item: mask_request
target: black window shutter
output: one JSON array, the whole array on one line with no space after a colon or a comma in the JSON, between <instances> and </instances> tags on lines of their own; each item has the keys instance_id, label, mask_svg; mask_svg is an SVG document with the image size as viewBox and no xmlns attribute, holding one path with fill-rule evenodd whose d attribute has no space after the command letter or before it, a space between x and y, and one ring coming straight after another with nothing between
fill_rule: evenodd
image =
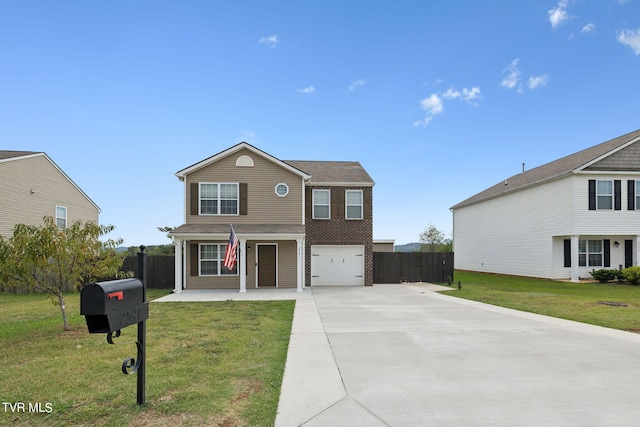
<instances>
[{"instance_id":1,"label":"black window shutter","mask_svg":"<svg viewBox=\"0 0 640 427\"><path fill-rule=\"evenodd\" d=\"M617 210L621 210L621 180L614 180L614 209Z\"/></svg>"},{"instance_id":2,"label":"black window shutter","mask_svg":"<svg viewBox=\"0 0 640 427\"><path fill-rule=\"evenodd\" d=\"M569 239L564 239L564 267L571 267L571 240Z\"/></svg>"},{"instance_id":3,"label":"black window shutter","mask_svg":"<svg viewBox=\"0 0 640 427\"><path fill-rule=\"evenodd\" d=\"M309 187L305 187L305 218L310 219L312 218L312 197L313 193L311 188Z\"/></svg>"},{"instance_id":4,"label":"black window shutter","mask_svg":"<svg viewBox=\"0 0 640 427\"><path fill-rule=\"evenodd\" d=\"M596 180L589 180L588 183L588 194L589 192L588 209L591 210L596 210Z\"/></svg>"},{"instance_id":5,"label":"black window shutter","mask_svg":"<svg viewBox=\"0 0 640 427\"><path fill-rule=\"evenodd\" d=\"M190 276L198 276L199 271L198 264L198 257L199 259L198 248L199 248L198 244L190 244Z\"/></svg>"},{"instance_id":6,"label":"black window shutter","mask_svg":"<svg viewBox=\"0 0 640 427\"><path fill-rule=\"evenodd\" d=\"M627 181L628 191L628 210L635 210L635 180L629 180Z\"/></svg>"},{"instance_id":7,"label":"black window shutter","mask_svg":"<svg viewBox=\"0 0 640 427\"><path fill-rule=\"evenodd\" d=\"M190 214L193 215L199 215L199 184L197 183L191 183L190 188Z\"/></svg>"},{"instance_id":8,"label":"black window shutter","mask_svg":"<svg viewBox=\"0 0 640 427\"><path fill-rule=\"evenodd\" d=\"M240 192L239 202L240 206L239 207L239 215L247 215L248 209L247 201L248 197L247 196L248 188L247 183L240 183L239 186L239 194Z\"/></svg>"},{"instance_id":9,"label":"black window shutter","mask_svg":"<svg viewBox=\"0 0 640 427\"><path fill-rule=\"evenodd\" d=\"M363 190L362 191L362 210L364 211L361 216L365 219L371 219L371 213L372 209L371 202L371 188L368 187Z\"/></svg>"},{"instance_id":10,"label":"black window shutter","mask_svg":"<svg viewBox=\"0 0 640 427\"><path fill-rule=\"evenodd\" d=\"M610 267L611 263L610 258L610 241L609 239L605 239L603 240L604 260L604 267Z\"/></svg>"},{"instance_id":11,"label":"black window shutter","mask_svg":"<svg viewBox=\"0 0 640 427\"><path fill-rule=\"evenodd\" d=\"M331 219L345 218L345 189L332 189L330 194L331 206Z\"/></svg>"}]
</instances>

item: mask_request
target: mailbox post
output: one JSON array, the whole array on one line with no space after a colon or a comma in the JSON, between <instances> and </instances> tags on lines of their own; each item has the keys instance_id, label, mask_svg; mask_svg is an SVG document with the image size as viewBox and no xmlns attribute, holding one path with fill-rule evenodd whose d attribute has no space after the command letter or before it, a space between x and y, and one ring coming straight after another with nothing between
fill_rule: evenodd
<instances>
[{"instance_id":1,"label":"mailbox post","mask_svg":"<svg viewBox=\"0 0 640 427\"><path fill-rule=\"evenodd\" d=\"M137 323L138 331L136 345L138 355L134 358L126 358L122 365L122 373L127 374L137 373L137 403L142 406L145 402L146 370L146 322L149 312L148 303L146 297L146 255L144 246L140 246L141 251L137 254L138 258L138 271L137 278L90 283L85 285L81 290L80 305L80 314L85 316L89 333L107 333L107 343L114 344L113 337L119 337L123 328Z\"/></svg>"}]
</instances>

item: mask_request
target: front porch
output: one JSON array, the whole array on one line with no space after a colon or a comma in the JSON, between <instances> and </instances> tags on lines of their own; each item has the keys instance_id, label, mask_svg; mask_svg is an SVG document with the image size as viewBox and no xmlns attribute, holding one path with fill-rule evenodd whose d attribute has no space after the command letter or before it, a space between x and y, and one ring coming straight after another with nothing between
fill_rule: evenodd
<instances>
[{"instance_id":1,"label":"front porch","mask_svg":"<svg viewBox=\"0 0 640 427\"><path fill-rule=\"evenodd\" d=\"M178 227L170 233L175 247L175 284L174 293L180 293L186 290L233 290L240 293L250 292L266 289L292 289L302 293L304 289L304 226L292 225L261 225L242 224L234 225L234 230L239 242L237 248L237 263L232 272L223 266L224 254L230 238L230 225L209 225L197 224Z\"/></svg>"},{"instance_id":2,"label":"front porch","mask_svg":"<svg viewBox=\"0 0 640 427\"><path fill-rule=\"evenodd\" d=\"M576 234L568 236L554 236L554 261L556 273L554 279L561 279L569 277L571 282L577 282L591 278L590 272L595 269L620 269L632 266L638 265L637 249L640 236L615 234L599 235L587 234L581 235Z\"/></svg>"}]
</instances>

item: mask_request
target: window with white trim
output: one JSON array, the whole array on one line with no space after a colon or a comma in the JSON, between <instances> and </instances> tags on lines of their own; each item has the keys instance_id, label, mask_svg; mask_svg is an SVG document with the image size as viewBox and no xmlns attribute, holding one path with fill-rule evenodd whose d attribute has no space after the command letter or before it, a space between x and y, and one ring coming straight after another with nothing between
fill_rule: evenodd
<instances>
[{"instance_id":1,"label":"window with white trim","mask_svg":"<svg viewBox=\"0 0 640 427\"><path fill-rule=\"evenodd\" d=\"M603 266L603 240L579 240L578 252L579 256L579 266L599 267Z\"/></svg>"},{"instance_id":2,"label":"window with white trim","mask_svg":"<svg viewBox=\"0 0 640 427\"><path fill-rule=\"evenodd\" d=\"M640 210L640 203L639 205L640 199L640 180L636 180L635 183L635 208L636 210Z\"/></svg>"},{"instance_id":3,"label":"window with white trim","mask_svg":"<svg viewBox=\"0 0 640 427\"><path fill-rule=\"evenodd\" d=\"M330 190L326 189L322 189L318 190L313 190L312 196L313 198L313 219L330 219Z\"/></svg>"},{"instance_id":4,"label":"window with white trim","mask_svg":"<svg viewBox=\"0 0 640 427\"><path fill-rule=\"evenodd\" d=\"M279 197L283 197L287 195L289 192L289 187L284 183L278 183L275 188L275 192Z\"/></svg>"},{"instance_id":5,"label":"window with white trim","mask_svg":"<svg viewBox=\"0 0 640 427\"><path fill-rule=\"evenodd\" d=\"M363 219L363 190L345 190L345 210L346 208L345 217L347 219Z\"/></svg>"},{"instance_id":6,"label":"window with white trim","mask_svg":"<svg viewBox=\"0 0 640 427\"><path fill-rule=\"evenodd\" d=\"M217 276L238 275L238 263L236 263L233 270L231 271L224 266L224 260L227 244L224 243L220 244L199 244L199 276Z\"/></svg>"},{"instance_id":7,"label":"window with white trim","mask_svg":"<svg viewBox=\"0 0 640 427\"><path fill-rule=\"evenodd\" d=\"M201 215L238 215L239 195L239 183L199 183L199 198L200 206L199 210Z\"/></svg>"},{"instance_id":8,"label":"window with white trim","mask_svg":"<svg viewBox=\"0 0 640 427\"><path fill-rule=\"evenodd\" d=\"M55 209L55 218L56 224L58 228L63 229L67 227L67 208L62 206L56 206Z\"/></svg>"},{"instance_id":9,"label":"window with white trim","mask_svg":"<svg viewBox=\"0 0 640 427\"><path fill-rule=\"evenodd\" d=\"M609 210L613 209L613 181L609 180L596 180L596 197L597 209Z\"/></svg>"}]
</instances>

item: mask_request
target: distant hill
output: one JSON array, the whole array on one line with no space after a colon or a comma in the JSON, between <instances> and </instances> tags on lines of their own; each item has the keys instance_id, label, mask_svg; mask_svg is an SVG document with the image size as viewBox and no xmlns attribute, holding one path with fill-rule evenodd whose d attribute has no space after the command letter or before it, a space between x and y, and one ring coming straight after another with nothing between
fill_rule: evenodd
<instances>
[{"instance_id":1,"label":"distant hill","mask_svg":"<svg viewBox=\"0 0 640 427\"><path fill-rule=\"evenodd\" d=\"M400 245L395 245L394 250L396 252L414 252L419 251L421 244L417 242L413 242L415 243L411 243Z\"/></svg>"}]
</instances>

